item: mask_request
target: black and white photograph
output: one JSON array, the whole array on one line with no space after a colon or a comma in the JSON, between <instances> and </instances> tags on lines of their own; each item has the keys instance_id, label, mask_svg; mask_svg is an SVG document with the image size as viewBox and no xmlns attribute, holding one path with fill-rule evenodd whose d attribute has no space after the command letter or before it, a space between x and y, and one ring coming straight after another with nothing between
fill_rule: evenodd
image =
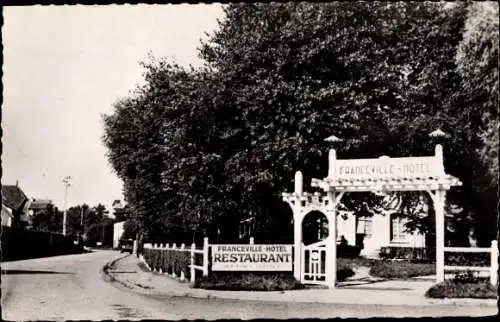
<instances>
[{"instance_id":1,"label":"black and white photograph","mask_svg":"<svg viewBox=\"0 0 500 322\"><path fill-rule=\"evenodd\" d=\"M499 3L494 1L334 1L330 2L247 2L211 3L24 5L10 3L2 6L1 187L1 319L7 321L292 319L493 317L498 315L499 95Z\"/></svg>"}]
</instances>

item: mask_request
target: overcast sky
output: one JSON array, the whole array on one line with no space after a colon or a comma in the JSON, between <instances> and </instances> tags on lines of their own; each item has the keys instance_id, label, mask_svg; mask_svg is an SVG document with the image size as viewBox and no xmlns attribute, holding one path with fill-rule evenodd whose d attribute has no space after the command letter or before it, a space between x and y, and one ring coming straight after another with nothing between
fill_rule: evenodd
<instances>
[{"instance_id":1,"label":"overcast sky","mask_svg":"<svg viewBox=\"0 0 500 322\"><path fill-rule=\"evenodd\" d=\"M4 50L2 124L3 133L2 170L2 184L15 184L18 179L20 186L30 198L50 198L62 209L64 202L64 186L61 180L66 176L72 176L73 185L69 190L67 206L81 203L110 205L114 199L123 199L121 182L114 173L105 156L106 151L101 140L103 129L100 114L111 112L112 104L120 97L124 97L142 80L139 62L147 60L147 54L150 50L155 57L169 57L184 65L200 63L196 50L205 31L212 32L217 26L216 19L224 16L219 4L207 5L130 5L92 6L45 6L3 7L4 25L2 31Z\"/></svg>"}]
</instances>

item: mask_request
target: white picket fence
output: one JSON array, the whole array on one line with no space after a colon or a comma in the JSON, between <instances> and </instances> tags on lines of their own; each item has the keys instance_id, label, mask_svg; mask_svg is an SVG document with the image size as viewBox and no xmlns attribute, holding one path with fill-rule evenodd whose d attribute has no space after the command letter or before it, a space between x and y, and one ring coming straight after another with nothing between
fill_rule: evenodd
<instances>
[{"instance_id":1,"label":"white picket fence","mask_svg":"<svg viewBox=\"0 0 500 322\"><path fill-rule=\"evenodd\" d=\"M192 243L190 247L186 249L185 244L181 244L179 248L175 243L171 245L169 243L163 244L157 244L145 243L143 248L147 249L168 250L182 252L190 252L190 282L192 283L195 281L196 271L202 271L202 276L208 276L209 270L209 249L211 246L209 243L208 237L204 238L203 246L201 249L197 249L195 243ZM195 265L195 254L202 254L202 265ZM153 267L152 269L141 254L139 258L145 265L149 270L153 271L154 269ZM184 281L185 279L186 272L182 271L179 277L180 281ZM165 272L165 274L169 275L172 277L177 278L175 271L170 274ZM254 238L250 237L249 244L254 244ZM160 269L158 273L163 273Z\"/></svg>"},{"instance_id":2,"label":"white picket fence","mask_svg":"<svg viewBox=\"0 0 500 322\"><path fill-rule=\"evenodd\" d=\"M444 265L441 269L444 271L485 271L490 273L490 283L494 286L496 286L498 281L498 258L499 254L498 243L496 240L492 240L491 247L485 247L481 248L475 247L445 247L444 250L445 252L466 253L490 253L491 257L490 266L450 266ZM436 268L439 270L440 268Z\"/></svg>"},{"instance_id":3,"label":"white picket fence","mask_svg":"<svg viewBox=\"0 0 500 322\"><path fill-rule=\"evenodd\" d=\"M190 271L190 281L193 282L195 281L196 271L202 271L202 276L208 276L209 254L209 246L208 239L209 238L205 237L202 249L197 249L195 243L192 243L190 247L186 249L185 244L181 244L179 248L175 243L171 245L169 243L165 244L158 244L144 243L144 249L163 250L167 250L181 252L190 252L190 263L189 267ZM195 254L202 254L203 258L202 265L195 265ZM148 269L153 270L148 264L145 260L141 254L140 259L148 268ZM179 277L181 281L185 280L185 276L187 272L181 271L180 275ZM174 271L170 275L175 278L177 277ZM158 271L162 274L164 272Z\"/></svg>"}]
</instances>

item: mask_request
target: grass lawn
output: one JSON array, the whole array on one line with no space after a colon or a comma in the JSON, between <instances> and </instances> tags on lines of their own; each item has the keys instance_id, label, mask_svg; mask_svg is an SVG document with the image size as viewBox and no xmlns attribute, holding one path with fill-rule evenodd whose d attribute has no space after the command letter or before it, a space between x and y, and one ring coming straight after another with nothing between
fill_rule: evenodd
<instances>
[{"instance_id":1,"label":"grass lawn","mask_svg":"<svg viewBox=\"0 0 500 322\"><path fill-rule=\"evenodd\" d=\"M239 272L231 273L213 273L206 277L196 280L192 287L197 288L219 290L246 291L278 291L303 289L305 286L295 279L292 273L281 273L247 272L249 273ZM337 280L342 281L355 274L348 262L337 266Z\"/></svg>"},{"instance_id":2,"label":"grass lawn","mask_svg":"<svg viewBox=\"0 0 500 322\"><path fill-rule=\"evenodd\" d=\"M468 298L491 299L496 299L498 294L497 289L490 284L489 279L479 279L475 282L466 282L458 281L454 279L450 279L432 286L426 293L426 297L433 298Z\"/></svg>"},{"instance_id":3,"label":"grass lawn","mask_svg":"<svg viewBox=\"0 0 500 322\"><path fill-rule=\"evenodd\" d=\"M247 273L240 272L232 273L214 273L196 280L193 286L195 288L199 288L215 290L248 291L279 291L299 289L305 288L302 284L294 278L292 273L255 273L251 272Z\"/></svg>"}]
</instances>

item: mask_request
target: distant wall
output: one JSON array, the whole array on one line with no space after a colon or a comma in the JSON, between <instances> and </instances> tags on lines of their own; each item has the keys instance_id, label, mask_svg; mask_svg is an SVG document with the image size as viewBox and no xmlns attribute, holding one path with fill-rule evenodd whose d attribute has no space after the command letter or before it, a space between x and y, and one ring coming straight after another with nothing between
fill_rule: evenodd
<instances>
[{"instance_id":1,"label":"distant wall","mask_svg":"<svg viewBox=\"0 0 500 322\"><path fill-rule=\"evenodd\" d=\"M61 234L46 232L40 232L2 226L1 229L1 261L7 261L27 259L44 257L79 253L83 252L83 248L82 244L74 245L74 237L64 236Z\"/></svg>"}]
</instances>

